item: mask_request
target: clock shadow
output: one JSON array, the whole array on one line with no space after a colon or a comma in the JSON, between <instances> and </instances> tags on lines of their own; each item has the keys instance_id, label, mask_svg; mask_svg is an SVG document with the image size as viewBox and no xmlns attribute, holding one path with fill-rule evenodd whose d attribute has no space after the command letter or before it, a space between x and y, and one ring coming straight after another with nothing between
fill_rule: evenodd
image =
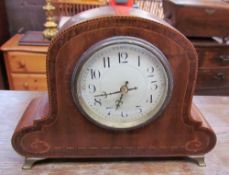
<instances>
[{"instance_id":1,"label":"clock shadow","mask_svg":"<svg viewBox=\"0 0 229 175\"><path fill-rule=\"evenodd\" d=\"M63 165L72 163L82 164L92 165L107 164L115 164L134 163L140 163L138 164L145 163L165 163L184 162L188 162L194 164L198 164L197 160L195 158L187 157L161 157L145 158L139 157L139 158L132 159L134 158L82 158L84 159L78 158L49 158L38 161L35 164L34 162L34 166L40 166L48 164Z\"/></svg>"}]
</instances>

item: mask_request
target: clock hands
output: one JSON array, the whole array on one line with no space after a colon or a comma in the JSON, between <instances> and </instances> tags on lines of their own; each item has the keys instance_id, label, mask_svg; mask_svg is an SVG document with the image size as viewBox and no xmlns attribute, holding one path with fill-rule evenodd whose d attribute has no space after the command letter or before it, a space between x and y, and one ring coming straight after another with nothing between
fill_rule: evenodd
<instances>
[{"instance_id":1,"label":"clock hands","mask_svg":"<svg viewBox=\"0 0 229 175\"><path fill-rule=\"evenodd\" d=\"M129 82L127 81L126 80L125 85L121 86L120 91L121 91L121 95L119 99L118 101L117 99L116 110L120 107L120 104L124 104L123 103L122 99L125 93L126 95L128 92L128 86L127 86Z\"/></svg>"},{"instance_id":2,"label":"clock hands","mask_svg":"<svg viewBox=\"0 0 229 175\"><path fill-rule=\"evenodd\" d=\"M116 101L117 105L116 103L116 110L120 107L121 103L122 105L123 103L122 99L124 94L121 94L120 98L118 98L120 99Z\"/></svg>"},{"instance_id":3,"label":"clock hands","mask_svg":"<svg viewBox=\"0 0 229 175\"><path fill-rule=\"evenodd\" d=\"M108 93L104 92L101 94L96 95L93 97L103 97L101 96L107 97L107 96L121 93L121 95L119 99L117 100L116 101L116 109L118 109L121 105L122 103L123 105L123 101L122 100L124 95L128 93L130 91L137 90L137 87L129 88L127 87L129 86L127 86L129 82L127 81L126 80L125 85L121 86L120 90L118 91Z\"/></svg>"},{"instance_id":4,"label":"clock hands","mask_svg":"<svg viewBox=\"0 0 229 175\"><path fill-rule=\"evenodd\" d=\"M118 91L117 91L109 93L104 92L101 94L96 95L93 97L99 97L103 96L108 97L106 96L117 94L122 93L121 89ZM127 91L137 90L137 87L132 87L134 88L127 88Z\"/></svg>"}]
</instances>

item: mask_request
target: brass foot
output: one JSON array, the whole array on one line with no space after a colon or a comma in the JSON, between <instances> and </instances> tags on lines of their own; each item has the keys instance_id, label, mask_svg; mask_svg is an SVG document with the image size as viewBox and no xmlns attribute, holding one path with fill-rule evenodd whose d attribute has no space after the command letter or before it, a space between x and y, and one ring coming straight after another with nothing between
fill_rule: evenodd
<instances>
[{"instance_id":1,"label":"brass foot","mask_svg":"<svg viewBox=\"0 0 229 175\"><path fill-rule=\"evenodd\" d=\"M202 167L206 167L206 162L205 164L204 156L200 156L198 157L191 157L198 165L198 166Z\"/></svg>"},{"instance_id":2,"label":"brass foot","mask_svg":"<svg viewBox=\"0 0 229 175\"><path fill-rule=\"evenodd\" d=\"M23 170L27 170L32 169L32 167L36 162L46 159L44 158L25 158L24 164L23 164L22 168Z\"/></svg>"}]
</instances>

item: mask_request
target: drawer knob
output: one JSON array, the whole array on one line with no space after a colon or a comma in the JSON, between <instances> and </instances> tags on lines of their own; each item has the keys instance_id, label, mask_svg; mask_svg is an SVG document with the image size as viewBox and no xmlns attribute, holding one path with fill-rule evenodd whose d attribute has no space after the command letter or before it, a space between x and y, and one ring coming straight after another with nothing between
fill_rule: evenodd
<instances>
[{"instance_id":1,"label":"drawer knob","mask_svg":"<svg viewBox=\"0 0 229 175\"><path fill-rule=\"evenodd\" d=\"M224 80L225 76L224 77L224 73L220 72L218 73L214 76L214 79L219 80L219 81Z\"/></svg>"},{"instance_id":2,"label":"drawer knob","mask_svg":"<svg viewBox=\"0 0 229 175\"><path fill-rule=\"evenodd\" d=\"M229 61L229 55L223 55L219 56L219 59L222 61Z\"/></svg>"},{"instance_id":3,"label":"drawer knob","mask_svg":"<svg viewBox=\"0 0 229 175\"><path fill-rule=\"evenodd\" d=\"M166 13L165 16L165 18L170 20L171 18L172 20L172 14L170 13Z\"/></svg>"},{"instance_id":4,"label":"drawer knob","mask_svg":"<svg viewBox=\"0 0 229 175\"><path fill-rule=\"evenodd\" d=\"M19 68L25 68L26 66L26 64L24 62L20 61L18 62Z\"/></svg>"},{"instance_id":5,"label":"drawer knob","mask_svg":"<svg viewBox=\"0 0 229 175\"><path fill-rule=\"evenodd\" d=\"M28 82L24 82L23 85L24 88L27 89L29 88L29 83Z\"/></svg>"},{"instance_id":6,"label":"drawer knob","mask_svg":"<svg viewBox=\"0 0 229 175\"><path fill-rule=\"evenodd\" d=\"M209 15L210 15L214 14L216 10L214 9L205 9L205 12Z\"/></svg>"}]
</instances>

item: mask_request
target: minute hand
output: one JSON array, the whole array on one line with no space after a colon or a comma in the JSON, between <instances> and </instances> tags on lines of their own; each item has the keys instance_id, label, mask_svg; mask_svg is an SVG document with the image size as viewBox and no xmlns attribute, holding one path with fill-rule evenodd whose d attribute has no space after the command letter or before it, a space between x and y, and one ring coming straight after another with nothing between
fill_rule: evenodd
<instances>
[{"instance_id":1,"label":"minute hand","mask_svg":"<svg viewBox=\"0 0 229 175\"><path fill-rule=\"evenodd\" d=\"M121 93L121 90L120 90L118 91L117 91L109 93L104 92L103 94L95 95L94 97L106 96L116 94ZM128 91L137 90L137 87L132 87L134 88L128 88Z\"/></svg>"}]
</instances>

